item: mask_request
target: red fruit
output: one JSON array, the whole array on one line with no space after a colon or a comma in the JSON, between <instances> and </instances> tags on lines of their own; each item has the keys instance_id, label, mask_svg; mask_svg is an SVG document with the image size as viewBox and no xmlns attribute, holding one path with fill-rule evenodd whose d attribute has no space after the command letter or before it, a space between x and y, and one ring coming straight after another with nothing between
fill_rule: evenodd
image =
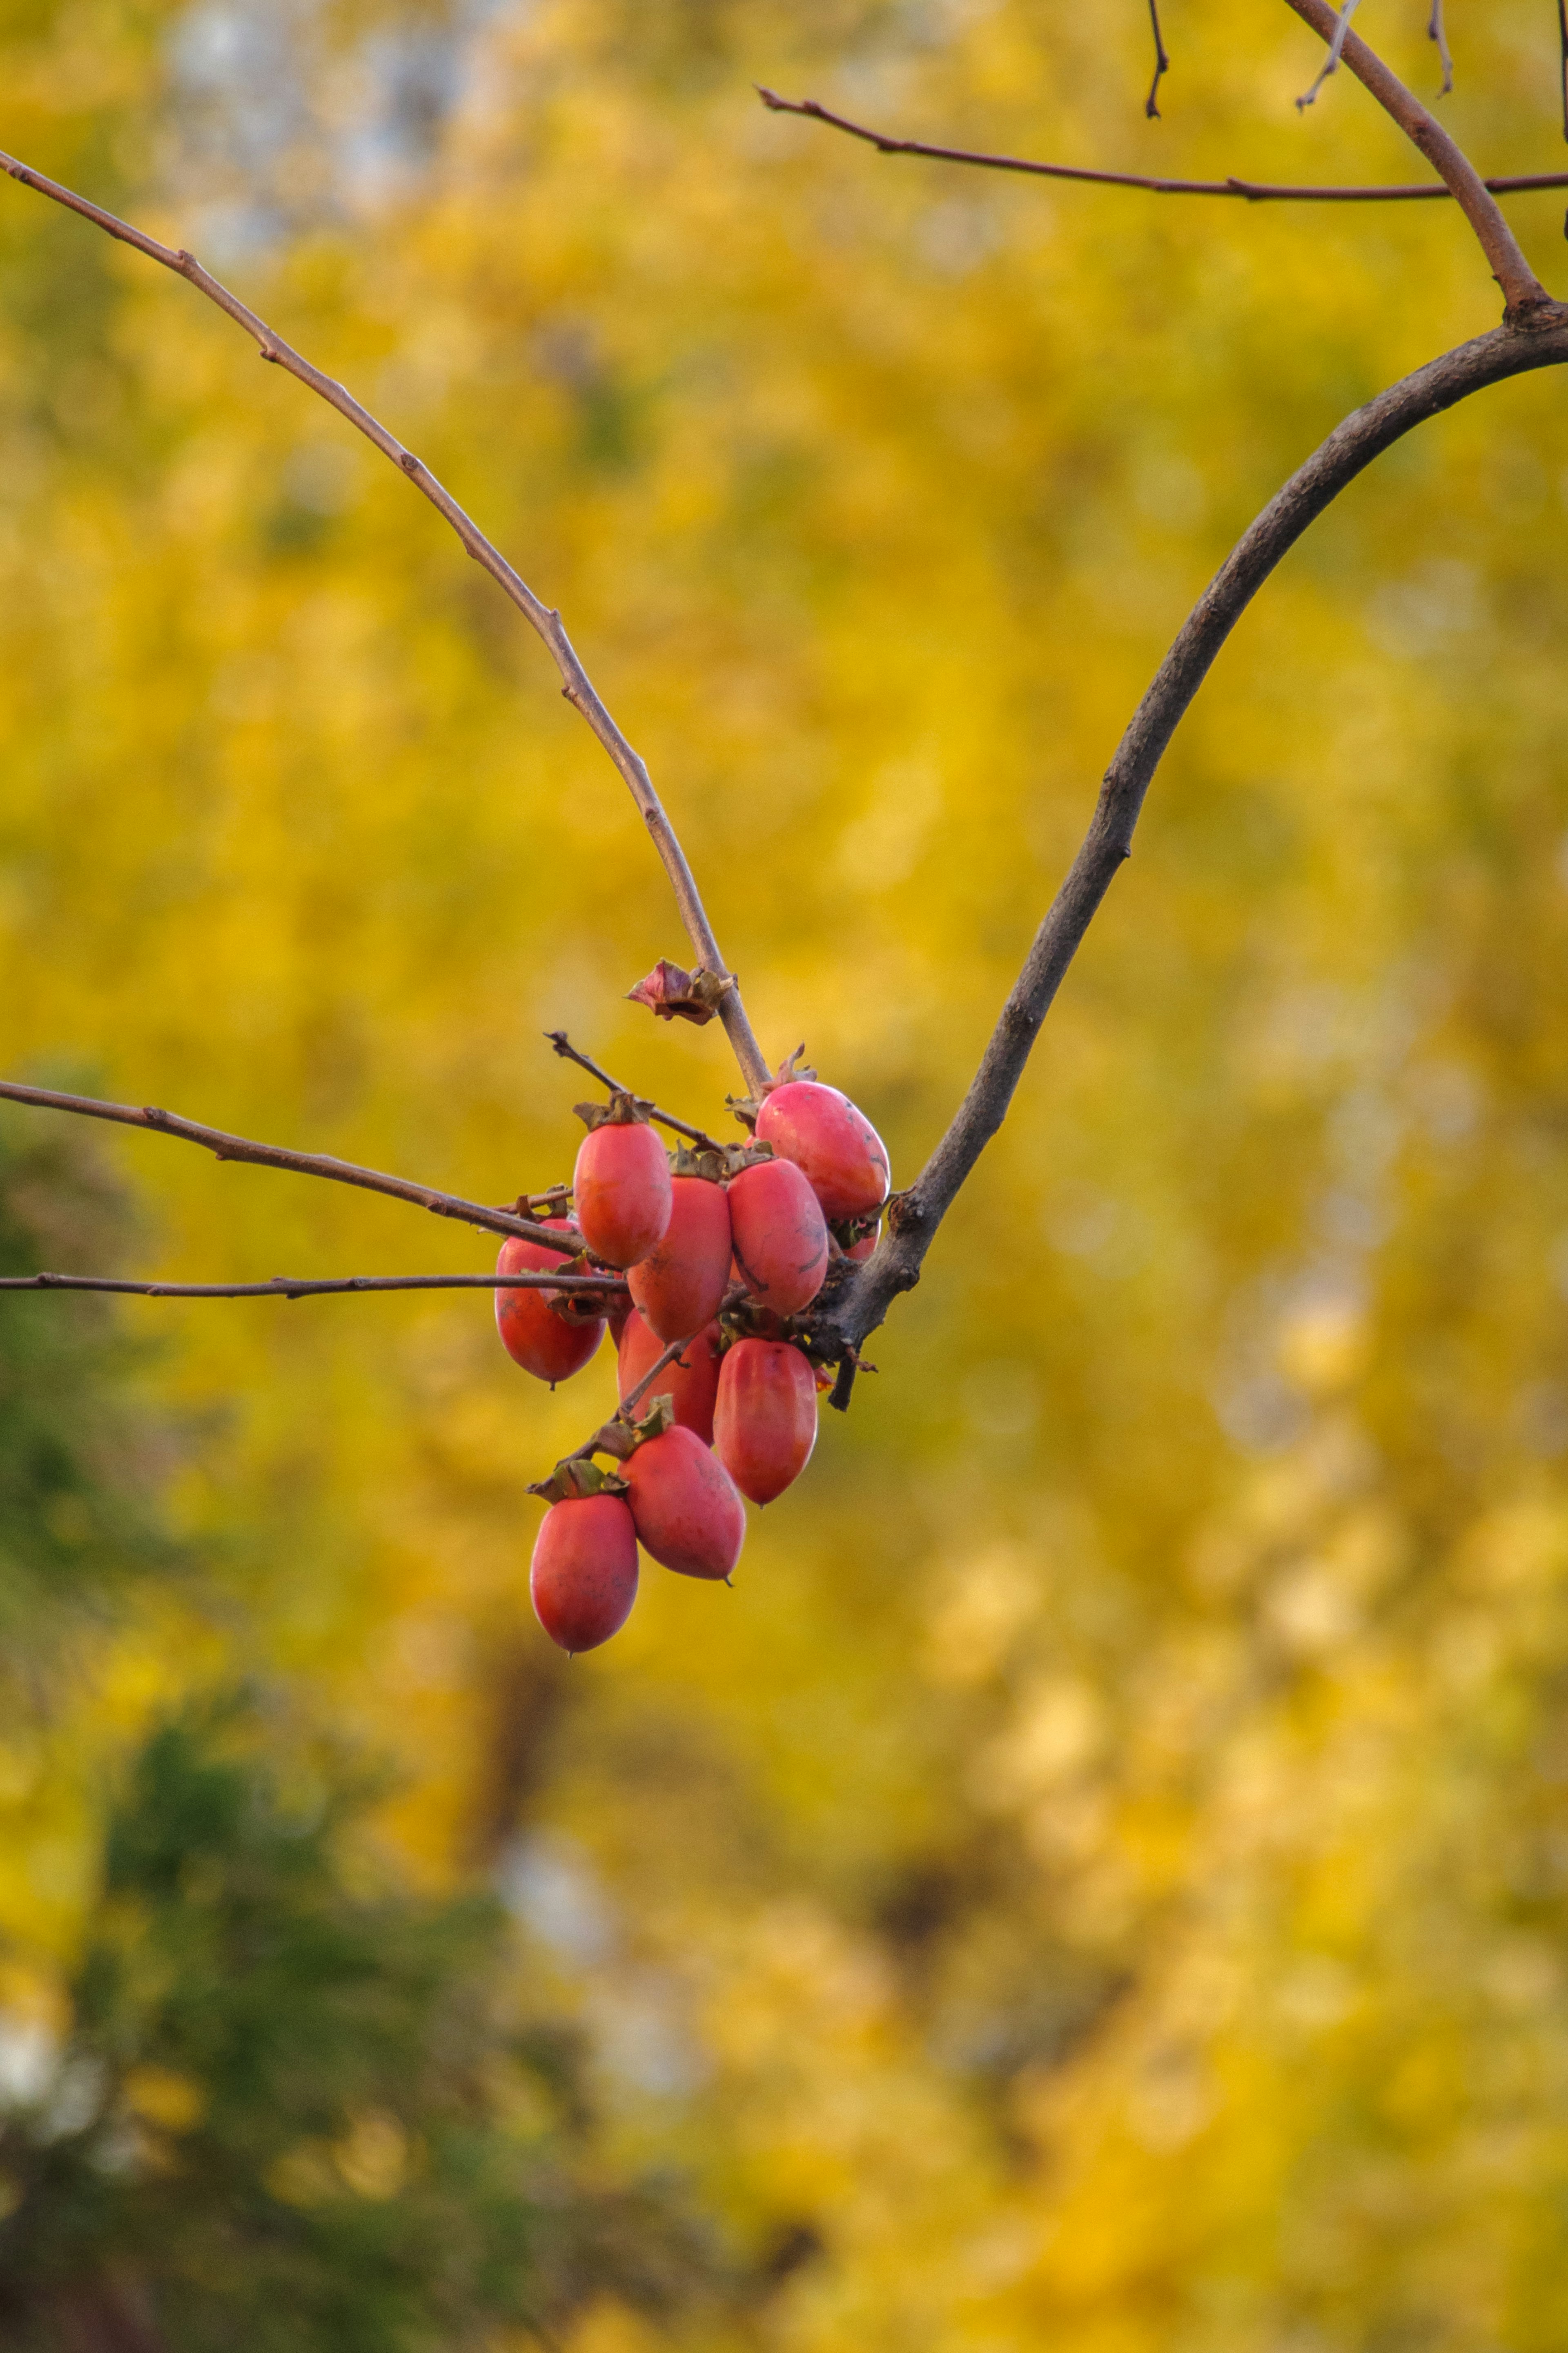
<instances>
[{"instance_id":1,"label":"red fruit","mask_svg":"<svg viewBox=\"0 0 1568 2353\"><path fill-rule=\"evenodd\" d=\"M728 1188L735 1261L753 1296L777 1314L789 1314L805 1308L820 1288L828 1264L828 1237L822 1210L806 1177L789 1159L776 1158L753 1163L734 1178Z\"/></svg>"},{"instance_id":2,"label":"red fruit","mask_svg":"<svg viewBox=\"0 0 1568 2353\"><path fill-rule=\"evenodd\" d=\"M727 1472L693 1431L679 1424L638 1446L622 1468L637 1538L653 1558L679 1574L711 1579L726 1578L738 1562L745 1534L745 1507Z\"/></svg>"},{"instance_id":3,"label":"red fruit","mask_svg":"<svg viewBox=\"0 0 1568 2353\"><path fill-rule=\"evenodd\" d=\"M495 1314L498 1330L508 1353L525 1369L552 1386L580 1371L597 1350L605 1327L604 1317L571 1321L551 1309L551 1299L569 1300L572 1294L531 1289L495 1292ZM570 1261L539 1244L510 1236L502 1242L496 1268L500 1274L563 1270ZM567 1233L573 1229L563 1218L541 1221L551 1229Z\"/></svg>"},{"instance_id":4,"label":"red fruit","mask_svg":"<svg viewBox=\"0 0 1568 2353\"><path fill-rule=\"evenodd\" d=\"M865 1216L879 1208L889 1196L889 1159L880 1138L854 1103L838 1090L811 1080L795 1080L771 1089L763 1098L755 1124L756 1140L770 1143L777 1155L802 1168L830 1223Z\"/></svg>"},{"instance_id":5,"label":"red fruit","mask_svg":"<svg viewBox=\"0 0 1568 2353\"><path fill-rule=\"evenodd\" d=\"M723 1187L700 1176L679 1176L672 1178L673 1209L663 1237L650 1254L630 1269L629 1279L632 1298L645 1321L664 1343L683 1339L700 1331L718 1313L729 1282L731 1251L730 1208Z\"/></svg>"},{"instance_id":6,"label":"red fruit","mask_svg":"<svg viewBox=\"0 0 1568 2353\"><path fill-rule=\"evenodd\" d=\"M690 1430L706 1446L712 1443L715 1400L720 1375L719 1326L714 1322L687 1344L681 1354L661 1373L637 1409L645 1413L658 1395L668 1395L676 1423ZM629 1314L619 1351L618 1388L623 1399L637 1385L663 1352L664 1345L635 1309Z\"/></svg>"},{"instance_id":7,"label":"red fruit","mask_svg":"<svg viewBox=\"0 0 1568 2353\"><path fill-rule=\"evenodd\" d=\"M799 1349L783 1343L747 1338L733 1345L722 1359L714 1419L716 1453L743 1494L759 1504L767 1504L795 1481L811 1457L817 1433L816 1380L812 1366Z\"/></svg>"},{"instance_id":8,"label":"red fruit","mask_svg":"<svg viewBox=\"0 0 1568 2353\"><path fill-rule=\"evenodd\" d=\"M583 1141L576 1158L573 1188L577 1221L590 1250L602 1261L623 1269L637 1263L658 1245L669 1224L672 1208L672 1182L665 1150L651 1129L642 1122L611 1120L595 1126Z\"/></svg>"},{"instance_id":9,"label":"red fruit","mask_svg":"<svg viewBox=\"0 0 1568 2353\"><path fill-rule=\"evenodd\" d=\"M558 1501L546 1513L536 1539L531 1567L531 1594L538 1620L552 1641L571 1653L592 1650L610 1639L625 1622L636 1598L639 1572L633 1514L622 1496L602 1494Z\"/></svg>"}]
</instances>

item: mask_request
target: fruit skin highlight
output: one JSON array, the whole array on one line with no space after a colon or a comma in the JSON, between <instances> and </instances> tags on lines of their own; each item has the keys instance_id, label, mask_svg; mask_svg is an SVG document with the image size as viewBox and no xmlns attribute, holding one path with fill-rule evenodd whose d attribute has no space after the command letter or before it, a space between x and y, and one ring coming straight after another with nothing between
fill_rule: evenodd
<instances>
[{"instance_id":1,"label":"fruit skin highlight","mask_svg":"<svg viewBox=\"0 0 1568 2353\"><path fill-rule=\"evenodd\" d=\"M531 1597L541 1625L555 1644L573 1654L599 1647L624 1625L636 1599L639 1570L632 1511L619 1494L569 1497L552 1505L545 1514L533 1547L530 1580Z\"/></svg>"},{"instance_id":2,"label":"fruit skin highlight","mask_svg":"<svg viewBox=\"0 0 1568 2353\"><path fill-rule=\"evenodd\" d=\"M888 1198L890 1181L889 1158L879 1136L855 1104L838 1090L813 1080L798 1079L773 1087L764 1095L755 1119L755 1138L772 1145L775 1154L802 1169L830 1224L865 1217L879 1209Z\"/></svg>"},{"instance_id":3,"label":"fruit skin highlight","mask_svg":"<svg viewBox=\"0 0 1568 2353\"><path fill-rule=\"evenodd\" d=\"M658 1396L669 1397L675 1422L690 1430L706 1446L713 1443L714 1409L720 1375L720 1327L715 1321L696 1335L658 1377L641 1409L646 1410ZM617 1369L619 1396L624 1399L651 1368L665 1346L635 1308L627 1317L620 1346Z\"/></svg>"},{"instance_id":4,"label":"fruit skin highlight","mask_svg":"<svg viewBox=\"0 0 1568 2353\"><path fill-rule=\"evenodd\" d=\"M653 1558L678 1574L711 1580L727 1578L740 1557L746 1527L744 1504L728 1472L692 1430L678 1424L641 1444L621 1467L637 1539Z\"/></svg>"},{"instance_id":5,"label":"fruit skin highlight","mask_svg":"<svg viewBox=\"0 0 1568 2353\"><path fill-rule=\"evenodd\" d=\"M567 1301L573 1296L542 1290L498 1291L495 1295L495 1318L500 1339L512 1359L533 1376L553 1386L579 1372L597 1350L606 1327L603 1315L585 1319L563 1316L550 1306L552 1298ZM497 1272L503 1274L564 1270L571 1261L521 1237L507 1237L498 1255ZM567 1219L553 1218L541 1221L551 1229L569 1234L574 1230Z\"/></svg>"},{"instance_id":6,"label":"fruit skin highlight","mask_svg":"<svg viewBox=\"0 0 1568 2353\"><path fill-rule=\"evenodd\" d=\"M645 1323L667 1344L701 1331L717 1314L729 1282L731 1252L731 1215L724 1187L701 1176L677 1174L672 1178L672 1211L663 1236L647 1256L630 1268L628 1278L632 1298Z\"/></svg>"},{"instance_id":7,"label":"fruit skin highlight","mask_svg":"<svg viewBox=\"0 0 1568 2353\"><path fill-rule=\"evenodd\" d=\"M578 1105L579 1114L588 1121L590 1131L579 1147L572 1184L577 1224L591 1252L605 1262L623 1270L637 1264L657 1247L669 1224L673 1205L672 1180L665 1150L629 1096L616 1093L607 1112L598 1104Z\"/></svg>"},{"instance_id":8,"label":"fruit skin highlight","mask_svg":"<svg viewBox=\"0 0 1568 2353\"><path fill-rule=\"evenodd\" d=\"M742 1493L760 1506L773 1501L793 1482L808 1462L817 1436L816 1377L802 1351L784 1343L744 1338L727 1350L721 1366L714 1423L716 1453Z\"/></svg>"},{"instance_id":9,"label":"fruit skin highlight","mask_svg":"<svg viewBox=\"0 0 1568 2353\"><path fill-rule=\"evenodd\" d=\"M806 1307L821 1287L828 1263L828 1235L823 1212L806 1177L791 1160L774 1157L756 1161L732 1179L728 1188L735 1262L754 1298L780 1315L797 1313Z\"/></svg>"}]
</instances>

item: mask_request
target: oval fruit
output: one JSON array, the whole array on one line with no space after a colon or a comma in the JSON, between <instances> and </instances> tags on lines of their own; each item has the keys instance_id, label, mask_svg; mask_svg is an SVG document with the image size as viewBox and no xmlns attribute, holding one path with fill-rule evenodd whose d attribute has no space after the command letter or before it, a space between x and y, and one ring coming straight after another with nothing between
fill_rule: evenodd
<instances>
[{"instance_id":1,"label":"oval fruit","mask_svg":"<svg viewBox=\"0 0 1568 2353\"><path fill-rule=\"evenodd\" d=\"M637 1263L658 1245L669 1223L672 1208L672 1183L666 1151L645 1123L607 1122L592 1129L578 1149L572 1189L577 1222L591 1252L607 1263L624 1269Z\"/></svg>"},{"instance_id":2,"label":"oval fruit","mask_svg":"<svg viewBox=\"0 0 1568 2353\"><path fill-rule=\"evenodd\" d=\"M501 1341L514 1360L536 1377L553 1385L574 1375L591 1359L600 1345L606 1324L603 1317L571 1321L551 1309L551 1299L571 1296L544 1290L496 1291L495 1319ZM506 1238L497 1259L498 1274L560 1271L568 1261L548 1249L518 1237ZM551 1219L541 1221L552 1229L570 1233L574 1229L565 1219Z\"/></svg>"},{"instance_id":3,"label":"oval fruit","mask_svg":"<svg viewBox=\"0 0 1568 2353\"><path fill-rule=\"evenodd\" d=\"M795 1080L771 1090L764 1097L756 1119L755 1136L804 1172L830 1223L863 1217L879 1208L888 1198L890 1179L889 1156L879 1136L855 1104L838 1090L815 1081Z\"/></svg>"},{"instance_id":4,"label":"oval fruit","mask_svg":"<svg viewBox=\"0 0 1568 2353\"><path fill-rule=\"evenodd\" d=\"M636 1534L631 1510L619 1494L569 1498L552 1504L546 1513L534 1545L531 1567L531 1595L540 1624L557 1645L574 1654L598 1647L621 1629L636 1599L638 1577Z\"/></svg>"},{"instance_id":5,"label":"oval fruit","mask_svg":"<svg viewBox=\"0 0 1568 2353\"><path fill-rule=\"evenodd\" d=\"M731 1253L731 1216L724 1187L701 1176L675 1176L672 1180L672 1210L665 1233L649 1255L629 1269L631 1296L643 1319L665 1344L699 1333L717 1314L729 1283Z\"/></svg>"},{"instance_id":6,"label":"oval fruit","mask_svg":"<svg viewBox=\"0 0 1568 2353\"><path fill-rule=\"evenodd\" d=\"M690 1429L677 1425L637 1447L622 1468L637 1538L652 1557L677 1573L709 1579L725 1579L738 1562L745 1534L745 1507L728 1472Z\"/></svg>"},{"instance_id":7,"label":"oval fruit","mask_svg":"<svg viewBox=\"0 0 1568 2353\"><path fill-rule=\"evenodd\" d=\"M811 1457L817 1433L817 1397L815 1372L801 1350L784 1343L745 1338L731 1346L721 1361L714 1420L716 1453L742 1493L760 1505L769 1504L794 1482Z\"/></svg>"},{"instance_id":8,"label":"oval fruit","mask_svg":"<svg viewBox=\"0 0 1568 2353\"><path fill-rule=\"evenodd\" d=\"M752 1295L780 1315L796 1313L807 1306L821 1286L828 1264L828 1236L823 1212L807 1179L790 1159L777 1158L753 1163L730 1183L729 1197L735 1261Z\"/></svg>"},{"instance_id":9,"label":"oval fruit","mask_svg":"<svg viewBox=\"0 0 1568 2353\"><path fill-rule=\"evenodd\" d=\"M690 1429L705 1446L713 1443L715 1402L720 1375L720 1330L716 1321L696 1335L658 1377L637 1410L646 1412L658 1395L668 1395L676 1424ZM623 1400L647 1373L666 1346L634 1308L626 1321L618 1357L618 1392Z\"/></svg>"}]
</instances>

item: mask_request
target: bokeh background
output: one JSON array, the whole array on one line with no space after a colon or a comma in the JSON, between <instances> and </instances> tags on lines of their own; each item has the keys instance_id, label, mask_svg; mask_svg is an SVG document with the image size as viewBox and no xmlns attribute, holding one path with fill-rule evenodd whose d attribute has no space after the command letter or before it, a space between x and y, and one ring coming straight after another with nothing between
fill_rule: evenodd
<instances>
[{"instance_id":1,"label":"bokeh background","mask_svg":"<svg viewBox=\"0 0 1568 2353\"><path fill-rule=\"evenodd\" d=\"M732 1593L650 1572L626 1632L568 1670L529 1615L530 1482L605 1409L609 1357L551 1397L501 1355L483 1297L8 1307L0 1326L0 2339L33 2353L769 2347L789 2353L1552 2353L1568 2340L1568 386L1559 373L1493 390L1403 444L1339 502L1244 620L1158 776L1137 849L1070 975L1009 1117L800 1486L756 1521ZM1152 664L1232 537L1347 408L1498 314L1496 290L1450 206L1252 209L1007 180L889 158L759 106L759 80L918 134L1147 172L1406 180L1421 168L1345 77L1298 115L1319 51L1285 8L1170 0L1164 121L1147 123L1144 11L1052 0L0 0L0 142L202 258L426 457L552 604L666 794L769 1052L798 1043L874 1117L906 1182L942 1131ZM710 1121L734 1082L720 1031L656 1029L622 992L681 935L637 815L517 617L396 474L180 283L8 182L0 185L0 1016L5 1069L364 1161L492 1201L569 1173L578 1087L540 1037L557 1025L650 1093ZM484 1242L395 1204L26 1113L0 1132L5 1261L200 1279L485 1267ZM1494 172L1563 161L1549 0L1452 0L1453 128ZM1424 0L1382 0L1364 28L1419 89L1436 84ZM1509 202L1536 268L1563 287L1561 195Z\"/></svg>"}]
</instances>

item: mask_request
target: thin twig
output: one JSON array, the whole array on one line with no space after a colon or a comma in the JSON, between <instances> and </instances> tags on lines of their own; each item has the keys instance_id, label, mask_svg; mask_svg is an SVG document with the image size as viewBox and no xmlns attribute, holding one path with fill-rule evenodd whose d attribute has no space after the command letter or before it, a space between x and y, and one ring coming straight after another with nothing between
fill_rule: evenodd
<instances>
[{"instance_id":1,"label":"thin twig","mask_svg":"<svg viewBox=\"0 0 1568 2353\"><path fill-rule=\"evenodd\" d=\"M698 1335L694 1335L686 1339L669 1344L641 1380L621 1399L616 1419L629 1422L637 1407L659 1374L679 1358Z\"/></svg>"},{"instance_id":2,"label":"thin twig","mask_svg":"<svg viewBox=\"0 0 1568 2353\"><path fill-rule=\"evenodd\" d=\"M1360 0L1342 0L1327 58L1309 90L1295 101L1298 111L1303 111L1314 103L1319 91L1328 79L1337 72L1351 19Z\"/></svg>"},{"instance_id":3,"label":"thin twig","mask_svg":"<svg viewBox=\"0 0 1568 2353\"><path fill-rule=\"evenodd\" d=\"M589 1058L572 1046L565 1031L543 1032L555 1053L582 1068L614 1092L635 1094L635 1091L625 1087ZM648 1104L647 1114L652 1121L688 1138L703 1149L721 1151L726 1147L701 1129L663 1111L657 1104Z\"/></svg>"},{"instance_id":4,"label":"thin twig","mask_svg":"<svg viewBox=\"0 0 1568 2353\"><path fill-rule=\"evenodd\" d=\"M539 598L423 462L405 447L341 385L310 364L183 248L172 248L6 153L0 153L0 167L25 185L71 210L191 283L255 340L264 360L280 365L334 408L400 469L447 520L468 553L493 577L542 639L561 672L563 696L584 719L628 786L671 882L684 925L700 964L715 974L729 973L684 853L641 759L612 718L592 685L557 611ZM731 981L717 1008L746 1079L753 1086L768 1077L768 1068L747 1018L737 987Z\"/></svg>"},{"instance_id":5,"label":"thin twig","mask_svg":"<svg viewBox=\"0 0 1568 2353\"><path fill-rule=\"evenodd\" d=\"M1258 183L1234 176L1210 181L1173 179L1073 166L891 136L844 116L813 100L792 101L760 85L757 92L767 108L810 118L868 143L885 154L900 154L1027 175L1124 188L1160 195L1243 199L1248 202L1370 202L1449 199L1454 192L1443 183L1347 185ZM1491 193L1516 193L1568 186L1568 173L1493 177L1481 184Z\"/></svg>"},{"instance_id":6,"label":"thin twig","mask_svg":"<svg viewBox=\"0 0 1568 2353\"><path fill-rule=\"evenodd\" d=\"M883 1240L870 1260L858 1266L803 1320L817 1354L842 1362L883 1320L895 1296L914 1287L934 1235L984 1149L1000 1128L1056 992L1113 877L1130 854L1133 830L1156 768L1176 728L1234 626L1284 555L1348 484L1405 434L1480 390L1536 369L1568 364L1568 303L1547 302L1444 354L1392 386L1339 425L1256 519L1208 586L1178 634L1124 734L1106 774L1089 832L1008 995L963 1103L912 1187L890 1199Z\"/></svg>"},{"instance_id":7,"label":"thin twig","mask_svg":"<svg viewBox=\"0 0 1568 2353\"><path fill-rule=\"evenodd\" d=\"M338 1293L473 1289L492 1291L541 1289L568 1293L624 1293L629 1289L624 1278L544 1273L501 1275L470 1273L319 1279L275 1277L266 1282L247 1283L187 1284L43 1272L28 1276L0 1278L0 1292L41 1291L80 1291L114 1293L154 1298L201 1299L279 1297L289 1299Z\"/></svg>"},{"instance_id":8,"label":"thin twig","mask_svg":"<svg viewBox=\"0 0 1568 2353\"><path fill-rule=\"evenodd\" d=\"M1452 93L1454 87L1453 59L1447 39L1445 18L1445 0L1431 0L1431 10L1426 37L1437 46L1443 78L1442 87L1437 95L1443 98ZM1568 0L1560 0L1560 5L1568 5Z\"/></svg>"},{"instance_id":9,"label":"thin twig","mask_svg":"<svg viewBox=\"0 0 1568 2353\"><path fill-rule=\"evenodd\" d=\"M576 1231L565 1235L502 1209L494 1208L327 1155L297 1152L257 1142L182 1118L154 1106L141 1108L6 1082L0 1082L0 1098L136 1127L184 1140L211 1151L219 1160L253 1164L340 1182L411 1203L436 1214L490 1231L523 1238L566 1257L577 1255L584 1245Z\"/></svg>"},{"instance_id":10,"label":"thin twig","mask_svg":"<svg viewBox=\"0 0 1568 2353\"><path fill-rule=\"evenodd\" d=\"M1406 134L1445 182L1466 216L1504 294L1508 311L1519 314L1552 301L1530 267L1500 209L1458 144L1367 44L1344 27L1341 15L1325 0L1286 0L1286 4L1329 44L1338 43L1344 65Z\"/></svg>"},{"instance_id":11,"label":"thin twig","mask_svg":"<svg viewBox=\"0 0 1568 2353\"><path fill-rule=\"evenodd\" d=\"M1170 69L1170 59L1163 45L1159 10L1158 0L1147 0L1155 50L1155 62L1152 79L1145 105L1146 119L1160 119L1158 95L1162 79Z\"/></svg>"}]
</instances>

